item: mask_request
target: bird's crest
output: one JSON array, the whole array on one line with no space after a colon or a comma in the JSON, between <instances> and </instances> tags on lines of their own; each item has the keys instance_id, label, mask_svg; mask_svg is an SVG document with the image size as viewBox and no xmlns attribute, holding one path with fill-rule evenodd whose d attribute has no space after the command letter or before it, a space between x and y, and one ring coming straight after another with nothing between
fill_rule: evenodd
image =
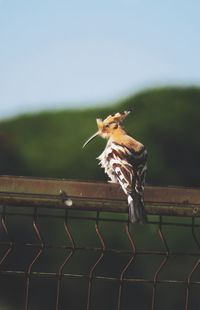
<instances>
[{"instance_id":1,"label":"bird's crest","mask_svg":"<svg viewBox=\"0 0 200 310\"><path fill-rule=\"evenodd\" d=\"M101 118L97 118L96 120L99 131L100 132L109 132L112 126L112 129L115 129L119 126L117 125L122 125L122 123L126 117L130 114L131 111L124 111L122 112L118 112L114 114L112 114L108 116L103 120Z\"/></svg>"},{"instance_id":2,"label":"bird's crest","mask_svg":"<svg viewBox=\"0 0 200 310\"><path fill-rule=\"evenodd\" d=\"M129 115L131 111L124 111L122 112L118 112L114 114L110 115L109 116L105 118L103 122L106 123L110 123L114 122L118 123L122 123L125 118Z\"/></svg>"}]
</instances>

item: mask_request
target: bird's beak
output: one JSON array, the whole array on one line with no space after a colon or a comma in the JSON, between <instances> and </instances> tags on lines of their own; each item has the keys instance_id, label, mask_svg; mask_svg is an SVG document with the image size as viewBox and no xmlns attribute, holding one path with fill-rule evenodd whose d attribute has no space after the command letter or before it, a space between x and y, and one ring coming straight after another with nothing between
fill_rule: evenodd
<instances>
[{"instance_id":1,"label":"bird's beak","mask_svg":"<svg viewBox=\"0 0 200 310\"><path fill-rule=\"evenodd\" d=\"M83 148L96 137L99 135L99 131L94 134L84 143Z\"/></svg>"}]
</instances>

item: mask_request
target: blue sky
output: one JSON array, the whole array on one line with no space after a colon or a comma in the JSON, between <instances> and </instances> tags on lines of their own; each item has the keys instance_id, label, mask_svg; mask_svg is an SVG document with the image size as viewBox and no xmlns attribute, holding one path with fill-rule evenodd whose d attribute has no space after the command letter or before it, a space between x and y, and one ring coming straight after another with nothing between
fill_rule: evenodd
<instances>
[{"instance_id":1,"label":"blue sky","mask_svg":"<svg viewBox=\"0 0 200 310\"><path fill-rule=\"evenodd\" d=\"M196 0L189 1L171 0L166 1L156 0L103 0L99 1L91 0L17 0L0 0L0 118L31 111L50 108L89 106L100 104L116 100L146 87L171 84L199 85L200 79L200 41L199 37L200 29L200 1Z\"/></svg>"}]
</instances>

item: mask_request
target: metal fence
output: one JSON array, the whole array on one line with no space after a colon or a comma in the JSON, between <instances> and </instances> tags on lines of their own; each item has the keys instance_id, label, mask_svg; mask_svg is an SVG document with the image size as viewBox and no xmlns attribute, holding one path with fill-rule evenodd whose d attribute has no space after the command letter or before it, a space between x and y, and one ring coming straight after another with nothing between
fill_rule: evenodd
<instances>
[{"instance_id":1,"label":"metal fence","mask_svg":"<svg viewBox=\"0 0 200 310\"><path fill-rule=\"evenodd\" d=\"M113 184L68 181L62 180L36 179L0 176L0 214L1 218L0 235L0 309L4 310L17 309L41 310L62 309L72 310L81 309L110 310L115 309L124 310L134 309L139 310L152 309L200 309L200 189L165 187L146 187L145 194L145 203L148 216L148 223L144 225L132 225L128 223L126 199L120 188Z\"/></svg>"}]
</instances>

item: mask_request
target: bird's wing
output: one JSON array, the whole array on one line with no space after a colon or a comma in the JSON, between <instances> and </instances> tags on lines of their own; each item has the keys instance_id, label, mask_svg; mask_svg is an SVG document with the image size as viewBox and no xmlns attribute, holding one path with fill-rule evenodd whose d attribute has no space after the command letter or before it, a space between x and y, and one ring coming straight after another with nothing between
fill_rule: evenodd
<instances>
[{"instance_id":1,"label":"bird's wing","mask_svg":"<svg viewBox=\"0 0 200 310\"><path fill-rule=\"evenodd\" d=\"M141 195L143 194L146 174L147 168L147 152L144 147L140 152L135 152L123 146L113 143L112 143L110 147L109 157L109 161L116 176L122 188L126 194L131 194L134 190Z\"/></svg>"},{"instance_id":2,"label":"bird's wing","mask_svg":"<svg viewBox=\"0 0 200 310\"><path fill-rule=\"evenodd\" d=\"M128 157L129 159L131 154L128 149L120 145L113 143L112 143L110 147L110 151L108 155L108 159L111 167L116 176L117 179L126 195L131 194L133 190L133 186L135 185L135 173L132 164L129 162Z\"/></svg>"},{"instance_id":3,"label":"bird's wing","mask_svg":"<svg viewBox=\"0 0 200 310\"><path fill-rule=\"evenodd\" d=\"M146 218L146 214L144 208L143 196L144 186L146 171L146 153L145 149L140 152L136 153L125 147L120 145L117 145L113 143L110 150L109 154L109 161L113 171L115 174L118 181L128 198L129 212L129 218L132 223L139 222L145 223L147 219Z\"/></svg>"},{"instance_id":4,"label":"bird's wing","mask_svg":"<svg viewBox=\"0 0 200 310\"><path fill-rule=\"evenodd\" d=\"M135 171L135 190L138 194L143 195L145 182L146 175L147 169L147 152L145 148L144 148L139 152L131 152L131 161L133 168Z\"/></svg>"},{"instance_id":5,"label":"bird's wing","mask_svg":"<svg viewBox=\"0 0 200 310\"><path fill-rule=\"evenodd\" d=\"M135 190L138 194L143 195L145 182L146 175L147 169L147 167L146 162L145 164L140 166L141 167L138 167L136 175Z\"/></svg>"}]
</instances>

